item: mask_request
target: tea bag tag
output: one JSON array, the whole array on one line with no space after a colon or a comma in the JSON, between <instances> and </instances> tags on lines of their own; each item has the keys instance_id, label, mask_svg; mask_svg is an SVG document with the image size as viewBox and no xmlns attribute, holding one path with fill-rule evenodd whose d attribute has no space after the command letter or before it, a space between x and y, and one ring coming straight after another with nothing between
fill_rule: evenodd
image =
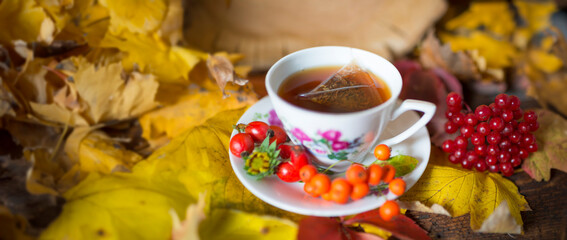
<instances>
[{"instance_id":1,"label":"tea bag tag","mask_svg":"<svg viewBox=\"0 0 567 240\"><path fill-rule=\"evenodd\" d=\"M380 104L382 102L382 98L379 93L376 81L368 72L364 70L354 61L344 66L326 80L309 92L298 95L298 98L311 101L339 111L352 112L367 109Z\"/></svg>"}]
</instances>

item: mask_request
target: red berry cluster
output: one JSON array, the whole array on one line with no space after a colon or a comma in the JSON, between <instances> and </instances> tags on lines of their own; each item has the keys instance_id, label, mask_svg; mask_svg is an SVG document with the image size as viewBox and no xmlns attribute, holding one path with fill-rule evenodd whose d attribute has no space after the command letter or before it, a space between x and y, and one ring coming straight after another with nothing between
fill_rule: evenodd
<instances>
[{"instance_id":1,"label":"red berry cluster","mask_svg":"<svg viewBox=\"0 0 567 240\"><path fill-rule=\"evenodd\" d=\"M501 172L505 176L512 176L515 167L521 166L523 159L527 158L530 152L536 152L538 148L535 137L532 133L538 129L537 115L532 111L523 112L520 108L520 101L518 97L511 95L499 94L489 106L483 105L478 106L474 112L463 111L462 97L456 93L450 92L446 99L448 110L446 114L447 121L445 125L445 131L450 134L458 132L461 134L453 140L449 139L443 142L442 149L449 154L449 161L455 164L460 163L463 168L470 169L474 168L479 171Z\"/></svg>"}]
</instances>

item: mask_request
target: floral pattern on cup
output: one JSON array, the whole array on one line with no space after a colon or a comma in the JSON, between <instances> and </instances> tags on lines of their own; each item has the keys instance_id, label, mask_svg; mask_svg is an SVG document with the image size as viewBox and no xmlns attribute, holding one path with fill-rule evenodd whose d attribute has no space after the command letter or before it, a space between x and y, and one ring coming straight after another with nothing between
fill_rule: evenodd
<instances>
[{"instance_id":1,"label":"floral pattern on cup","mask_svg":"<svg viewBox=\"0 0 567 240\"><path fill-rule=\"evenodd\" d=\"M343 134L339 131L335 130L331 130L317 131L316 137L311 137L302 130L298 128L285 129L292 134L290 137L294 143L303 145L309 149L317 157L322 157L337 160L343 160L348 159L349 155L357 153L357 149L362 143L362 136L350 141L341 138ZM268 113L255 113L253 117L253 121L263 121L269 123L267 124L283 127L282 120L285 121L285 119L280 119L272 108Z\"/></svg>"},{"instance_id":2,"label":"floral pattern on cup","mask_svg":"<svg viewBox=\"0 0 567 240\"><path fill-rule=\"evenodd\" d=\"M301 143L299 144L304 144L304 142L311 142L312 140L311 138L300 129L299 128L295 128L291 130L292 135Z\"/></svg>"},{"instance_id":3,"label":"floral pattern on cup","mask_svg":"<svg viewBox=\"0 0 567 240\"><path fill-rule=\"evenodd\" d=\"M267 113L260 113L256 112L252 118L252 121L262 121L266 122L270 125L273 125L278 126L283 128L283 124L282 122L277 115L274 109L272 109Z\"/></svg>"},{"instance_id":4,"label":"floral pattern on cup","mask_svg":"<svg viewBox=\"0 0 567 240\"><path fill-rule=\"evenodd\" d=\"M295 142L301 144L311 150L315 157L323 157L335 160L346 160L350 154L357 152L357 148L363 143L361 141L362 137L359 137L351 141L341 139L342 133L339 131L334 130L318 131L317 134L318 137L311 138L300 129L298 128L294 128L290 131Z\"/></svg>"},{"instance_id":5,"label":"floral pattern on cup","mask_svg":"<svg viewBox=\"0 0 567 240\"><path fill-rule=\"evenodd\" d=\"M341 139L342 134L340 131L332 130L327 130L325 131L318 131L317 134L322 137L314 141L316 145L323 145L329 150L323 154L330 159L341 160L348 159L349 155L356 152L356 150L361 144L361 136L353 140L349 140Z\"/></svg>"}]
</instances>

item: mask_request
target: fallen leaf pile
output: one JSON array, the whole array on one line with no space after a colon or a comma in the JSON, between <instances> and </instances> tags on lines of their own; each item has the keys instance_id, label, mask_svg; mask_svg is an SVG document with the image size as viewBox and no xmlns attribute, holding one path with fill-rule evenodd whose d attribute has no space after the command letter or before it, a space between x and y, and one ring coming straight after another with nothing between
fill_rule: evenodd
<instances>
[{"instance_id":1,"label":"fallen leaf pile","mask_svg":"<svg viewBox=\"0 0 567 240\"><path fill-rule=\"evenodd\" d=\"M150 184L139 185L145 177L135 174L122 176L118 173L132 173L134 166L154 151L185 131L203 123L207 119L224 110L243 108L256 101L256 96L242 78L249 71L248 67L232 66L244 56L220 52L212 54L185 47L182 33L183 11L182 1L171 0L145 1L47 1L23 0L19 1L0 1L0 93L0 127L7 137L2 139L2 146L15 146L6 149L10 155L3 156L2 169L20 169L6 172L7 184L1 186L8 192L20 192L23 199L8 195L2 203L6 219L18 224L17 231L1 231L8 233L36 236L53 221L51 226L68 225L70 219L77 224L106 221L111 215L101 215L94 220L89 213L64 218L66 212L86 207L94 211L105 209L120 209L131 214L154 215L156 221L147 224L166 224L170 221L167 212L172 206L181 212L192 200ZM92 225L104 230L96 233L100 236L111 233L123 237L138 233L136 228L129 232L120 225L104 225ZM30 201L34 202L34 210L52 209L53 213L21 211ZM166 236L172 231L158 226L156 231L148 232L148 236ZM148 202L147 212L134 211L143 204L137 200ZM121 193L113 191L113 186L131 190ZM103 179L110 185L96 186L97 179ZM61 211L62 197L66 200L61 217L54 221ZM87 207L93 201L98 203L98 208ZM76 231L84 233L85 228L77 227ZM55 234L48 230L44 236ZM130 211L123 207L130 203ZM100 202L98 198L104 198L106 202ZM163 191L155 194L156 189ZM131 6L137 6L133 12Z\"/></svg>"}]
</instances>

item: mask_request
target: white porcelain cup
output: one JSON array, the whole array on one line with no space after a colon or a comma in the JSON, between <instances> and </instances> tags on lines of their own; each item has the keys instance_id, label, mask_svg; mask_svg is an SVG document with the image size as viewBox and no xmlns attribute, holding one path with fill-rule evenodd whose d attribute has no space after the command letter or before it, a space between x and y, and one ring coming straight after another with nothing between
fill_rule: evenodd
<instances>
[{"instance_id":1,"label":"white porcelain cup","mask_svg":"<svg viewBox=\"0 0 567 240\"><path fill-rule=\"evenodd\" d=\"M403 113L410 110L416 110L424 113L419 120L398 135L379 142L391 146L406 139L415 133L430 121L435 111L435 105L429 102L414 100L405 100L396 108L396 102L402 88L402 78L397 69L387 60L373 53L355 48L336 46L324 46L305 49L290 54L277 61L269 70L266 77L266 88L274 108L284 127L294 144L300 144L307 148L316 158L316 164L324 167L334 164L339 160L347 159L351 161L360 162L372 147L376 145L380 135L389 121L394 120ZM345 113L329 113L314 111L296 106L282 99L277 93L283 81L293 74L306 69L328 66L343 66L354 61L363 69L382 79L390 90L391 96L387 101L377 106L361 111ZM334 166L338 168L344 168L350 162L344 161Z\"/></svg>"}]
</instances>

